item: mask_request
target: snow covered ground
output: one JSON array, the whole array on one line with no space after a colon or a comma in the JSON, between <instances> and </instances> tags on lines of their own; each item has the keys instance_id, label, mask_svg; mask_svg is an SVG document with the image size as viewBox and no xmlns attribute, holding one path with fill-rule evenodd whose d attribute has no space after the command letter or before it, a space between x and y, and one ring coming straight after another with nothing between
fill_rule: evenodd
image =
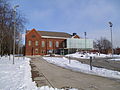
<instances>
[{"instance_id":1,"label":"snow covered ground","mask_svg":"<svg viewBox=\"0 0 120 90\"><path fill-rule=\"evenodd\" d=\"M22 57L18 59L18 57L15 57L15 63L13 66L12 61L12 57L11 55L11 60L9 60L9 57L5 57L5 56L1 58L0 56L0 90L59 90L56 88L54 88L46 86L38 87L40 88L36 87L36 86L35 82L32 81L31 74L31 68L29 64L30 63L29 60L30 60L29 58L25 58L23 59ZM78 90L76 89L70 89L73 90ZM61 90L63 90L62 88Z\"/></svg>"},{"instance_id":2,"label":"snow covered ground","mask_svg":"<svg viewBox=\"0 0 120 90\"><path fill-rule=\"evenodd\" d=\"M120 58L116 59L110 59L108 60L116 61L120 61Z\"/></svg>"},{"instance_id":3,"label":"snow covered ground","mask_svg":"<svg viewBox=\"0 0 120 90\"><path fill-rule=\"evenodd\" d=\"M92 67L92 70L90 70L90 66L86 64L82 64L81 62L74 60L70 60L71 63L69 63L69 59L65 58L66 57L61 58L55 57L43 57L44 59L50 63L52 63L65 68L75 70L73 71L78 71L86 73L91 74L102 76L107 77L120 79L120 72L116 71L114 71L102 68Z\"/></svg>"},{"instance_id":4,"label":"snow covered ground","mask_svg":"<svg viewBox=\"0 0 120 90\"><path fill-rule=\"evenodd\" d=\"M29 60L31 59L27 58L23 59L24 58L19 58L19 61L17 57L15 59L15 63L13 66L12 61L12 57L11 55L11 60L9 60L9 57L5 57L5 56L1 58L0 61L0 90L33 90L31 89L35 90L38 88L36 87L34 82L32 82L31 75L31 71L30 73L31 68L29 64Z\"/></svg>"},{"instance_id":5,"label":"snow covered ground","mask_svg":"<svg viewBox=\"0 0 120 90\"><path fill-rule=\"evenodd\" d=\"M97 53L95 54L91 53L81 54L83 53L76 52L76 53L65 55L68 56L78 58L85 59L89 59L90 57L97 58L108 58L112 57L112 55L110 54L101 54ZM114 58L115 57L120 58L120 55L113 55Z\"/></svg>"}]
</instances>

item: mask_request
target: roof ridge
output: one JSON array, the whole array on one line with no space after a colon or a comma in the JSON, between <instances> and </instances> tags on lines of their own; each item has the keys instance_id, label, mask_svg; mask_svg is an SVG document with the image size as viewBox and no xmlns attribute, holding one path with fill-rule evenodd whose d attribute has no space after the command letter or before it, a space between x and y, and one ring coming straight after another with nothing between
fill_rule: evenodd
<instances>
[{"instance_id":1,"label":"roof ridge","mask_svg":"<svg viewBox=\"0 0 120 90\"><path fill-rule=\"evenodd\" d=\"M40 35L44 36L48 36L59 37L71 37L71 34L64 32L60 32L48 31L37 31Z\"/></svg>"},{"instance_id":2,"label":"roof ridge","mask_svg":"<svg viewBox=\"0 0 120 90\"><path fill-rule=\"evenodd\" d=\"M72 35L66 32L62 32L52 31L42 31L33 29L29 31L28 29L29 32L28 33L33 30L34 30L39 34L42 36L46 36L59 37L71 38Z\"/></svg>"},{"instance_id":3,"label":"roof ridge","mask_svg":"<svg viewBox=\"0 0 120 90\"><path fill-rule=\"evenodd\" d=\"M37 31L40 32L50 32L61 33L65 33L69 34L70 33L65 32L61 32L53 31ZM70 35L71 35L72 34L70 34Z\"/></svg>"}]
</instances>

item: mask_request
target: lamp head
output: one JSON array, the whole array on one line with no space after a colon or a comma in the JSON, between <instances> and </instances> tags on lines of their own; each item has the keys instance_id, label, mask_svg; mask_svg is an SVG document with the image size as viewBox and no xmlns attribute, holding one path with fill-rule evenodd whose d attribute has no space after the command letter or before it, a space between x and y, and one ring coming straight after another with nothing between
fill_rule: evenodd
<instances>
[{"instance_id":1,"label":"lamp head","mask_svg":"<svg viewBox=\"0 0 120 90\"><path fill-rule=\"evenodd\" d=\"M111 28L113 25L110 21L109 23Z\"/></svg>"},{"instance_id":2,"label":"lamp head","mask_svg":"<svg viewBox=\"0 0 120 90\"><path fill-rule=\"evenodd\" d=\"M84 33L85 37L87 34L85 31Z\"/></svg>"}]
</instances>

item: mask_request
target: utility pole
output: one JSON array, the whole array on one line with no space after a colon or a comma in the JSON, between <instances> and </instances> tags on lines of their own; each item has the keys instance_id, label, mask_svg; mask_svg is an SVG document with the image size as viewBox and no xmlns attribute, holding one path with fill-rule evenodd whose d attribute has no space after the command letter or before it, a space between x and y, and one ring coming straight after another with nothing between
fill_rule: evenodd
<instances>
[{"instance_id":1,"label":"utility pole","mask_svg":"<svg viewBox=\"0 0 120 90\"><path fill-rule=\"evenodd\" d=\"M112 53L111 51L112 57L113 59L113 46L112 33L112 26L113 26L112 22L109 22L111 34L111 47Z\"/></svg>"},{"instance_id":2,"label":"utility pole","mask_svg":"<svg viewBox=\"0 0 120 90\"><path fill-rule=\"evenodd\" d=\"M13 65L14 63L15 51L15 45L16 39L15 39L16 27L16 8L20 6L19 5L15 5L17 6L14 6L13 10L14 8L14 36L13 49Z\"/></svg>"}]
</instances>

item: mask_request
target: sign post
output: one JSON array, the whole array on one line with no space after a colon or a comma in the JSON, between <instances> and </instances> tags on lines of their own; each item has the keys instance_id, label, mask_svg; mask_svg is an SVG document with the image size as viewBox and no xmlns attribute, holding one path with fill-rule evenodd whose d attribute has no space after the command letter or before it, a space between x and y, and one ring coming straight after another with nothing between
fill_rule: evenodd
<instances>
[{"instance_id":1,"label":"sign post","mask_svg":"<svg viewBox=\"0 0 120 90\"><path fill-rule=\"evenodd\" d=\"M92 57L90 55L90 70L92 70Z\"/></svg>"}]
</instances>

